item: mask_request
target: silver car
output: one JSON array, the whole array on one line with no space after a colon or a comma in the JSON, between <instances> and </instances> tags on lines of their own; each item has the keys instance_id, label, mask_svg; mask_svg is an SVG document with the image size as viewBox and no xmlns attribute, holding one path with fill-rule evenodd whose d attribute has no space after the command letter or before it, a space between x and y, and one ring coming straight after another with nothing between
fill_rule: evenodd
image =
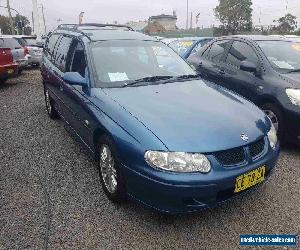
<instances>
[{"instance_id":1,"label":"silver car","mask_svg":"<svg viewBox=\"0 0 300 250\"><path fill-rule=\"evenodd\" d=\"M42 43L37 42L36 37L30 36L24 36L20 35L14 37L20 42L27 52L29 56L28 57L28 64L32 66L39 66L41 62L42 59L43 49Z\"/></svg>"}]
</instances>

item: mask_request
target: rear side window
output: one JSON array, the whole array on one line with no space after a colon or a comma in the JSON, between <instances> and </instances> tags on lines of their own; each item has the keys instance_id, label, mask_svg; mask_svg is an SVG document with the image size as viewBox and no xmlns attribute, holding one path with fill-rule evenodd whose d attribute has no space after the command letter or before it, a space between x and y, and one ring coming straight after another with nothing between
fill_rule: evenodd
<instances>
[{"instance_id":1,"label":"rear side window","mask_svg":"<svg viewBox=\"0 0 300 250\"><path fill-rule=\"evenodd\" d=\"M238 68L240 68L241 63L244 61L248 61L254 63L257 67L259 64L259 59L254 50L251 46L243 42L235 41L230 49L227 57L226 62L227 63Z\"/></svg>"},{"instance_id":2,"label":"rear side window","mask_svg":"<svg viewBox=\"0 0 300 250\"><path fill-rule=\"evenodd\" d=\"M72 38L67 36L63 36L58 46L55 54L55 58L53 58L54 63L60 71L65 72L66 68L66 63L67 57L72 40Z\"/></svg>"},{"instance_id":3,"label":"rear side window","mask_svg":"<svg viewBox=\"0 0 300 250\"><path fill-rule=\"evenodd\" d=\"M229 45L230 41L226 40L227 41L222 40L224 41L217 41L212 44L207 56L209 58L213 61L221 61L226 52L226 50Z\"/></svg>"},{"instance_id":4,"label":"rear side window","mask_svg":"<svg viewBox=\"0 0 300 250\"><path fill-rule=\"evenodd\" d=\"M20 43L15 39L13 38L0 38L0 47L3 48L18 49L22 48L21 47Z\"/></svg>"},{"instance_id":5,"label":"rear side window","mask_svg":"<svg viewBox=\"0 0 300 250\"><path fill-rule=\"evenodd\" d=\"M58 41L60 37L60 35L58 34L53 34L55 35L51 35L46 42L45 47L44 53L50 60L54 53L55 47L55 46Z\"/></svg>"}]
</instances>

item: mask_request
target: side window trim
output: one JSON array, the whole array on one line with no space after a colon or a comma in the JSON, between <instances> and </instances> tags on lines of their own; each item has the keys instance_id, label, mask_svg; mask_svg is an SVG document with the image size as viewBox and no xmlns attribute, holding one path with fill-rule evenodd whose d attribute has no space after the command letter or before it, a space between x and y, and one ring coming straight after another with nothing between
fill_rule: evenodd
<instances>
[{"instance_id":1,"label":"side window trim","mask_svg":"<svg viewBox=\"0 0 300 250\"><path fill-rule=\"evenodd\" d=\"M262 68L262 63L258 52L254 46L250 43L246 42L248 41L238 40L232 40L231 44L230 45L228 50L227 51L226 56L224 60L224 62L225 64L238 69L240 68L236 66L231 64L232 63L228 63L227 61L230 51L236 41L237 42L243 43L245 44L251 48L255 54L258 60L258 64L257 67Z\"/></svg>"},{"instance_id":2,"label":"side window trim","mask_svg":"<svg viewBox=\"0 0 300 250\"><path fill-rule=\"evenodd\" d=\"M212 62L218 62L223 63L225 62L229 51L233 43L233 41L229 39L225 39L227 38L223 39L220 39L215 41L209 46L209 50L207 56L206 54L206 58L210 60ZM209 55L210 55L211 48L212 48L214 44L218 43L221 42L228 42L228 43L225 48L222 56L220 59L221 60L216 61L212 59Z\"/></svg>"}]
</instances>

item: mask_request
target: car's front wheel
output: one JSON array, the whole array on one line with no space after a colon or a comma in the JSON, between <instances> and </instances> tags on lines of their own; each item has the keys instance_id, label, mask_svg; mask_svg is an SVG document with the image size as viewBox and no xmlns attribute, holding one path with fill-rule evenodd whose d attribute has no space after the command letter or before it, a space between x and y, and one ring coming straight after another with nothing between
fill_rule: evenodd
<instances>
[{"instance_id":1,"label":"car's front wheel","mask_svg":"<svg viewBox=\"0 0 300 250\"><path fill-rule=\"evenodd\" d=\"M99 157L98 162L101 181L103 189L108 198L112 201L117 203L121 203L126 201L126 195L125 182L122 174L120 169L120 165L113 142L109 137L105 135L99 139L98 148L98 153Z\"/></svg>"},{"instance_id":2,"label":"car's front wheel","mask_svg":"<svg viewBox=\"0 0 300 250\"><path fill-rule=\"evenodd\" d=\"M51 119L58 119L59 117L59 115L55 108L54 104L54 100L51 97L48 89L45 86L44 90L45 100L46 105L46 109L48 114Z\"/></svg>"},{"instance_id":3,"label":"car's front wheel","mask_svg":"<svg viewBox=\"0 0 300 250\"><path fill-rule=\"evenodd\" d=\"M269 103L262 105L262 109L269 118L277 131L278 136L281 141L284 139L284 132L285 134L284 125L284 120L283 115L280 109L275 104L271 103Z\"/></svg>"}]
</instances>

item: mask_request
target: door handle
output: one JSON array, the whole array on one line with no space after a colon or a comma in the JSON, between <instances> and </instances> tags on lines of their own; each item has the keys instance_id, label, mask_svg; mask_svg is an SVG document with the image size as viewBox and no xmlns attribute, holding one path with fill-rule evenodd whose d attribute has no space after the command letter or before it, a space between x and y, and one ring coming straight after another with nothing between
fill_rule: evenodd
<instances>
[{"instance_id":1,"label":"door handle","mask_svg":"<svg viewBox=\"0 0 300 250\"><path fill-rule=\"evenodd\" d=\"M218 73L221 75L225 75L226 73L224 69L220 69Z\"/></svg>"},{"instance_id":2,"label":"door handle","mask_svg":"<svg viewBox=\"0 0 300 250\"><path fill-rule=\"evenodd\" d=\"M62 85L60 85L60 88L59 88L62 93L64 90Z\"/></svg>"}]
</instances>

